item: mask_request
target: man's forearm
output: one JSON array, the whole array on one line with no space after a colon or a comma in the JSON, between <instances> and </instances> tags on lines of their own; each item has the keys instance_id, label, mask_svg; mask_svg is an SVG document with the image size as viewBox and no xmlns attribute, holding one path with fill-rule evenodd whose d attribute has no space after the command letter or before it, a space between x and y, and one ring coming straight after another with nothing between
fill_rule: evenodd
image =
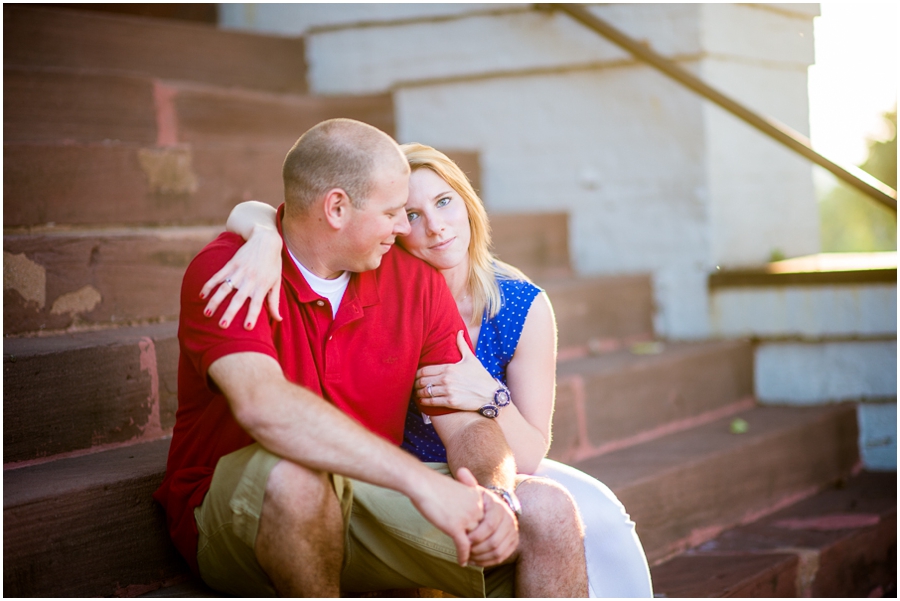
<instances>
[{"instance_id":1,"label":"man's forearm","mask_svg":"<svg viewBox=\"0 0 900 601\"><path fill-rule=\"evenodd\" d=\"M237 421L254 439L275 455L313 469L336 473L365 481L410 495L414 484L412 479L420 466L416 460L395 446L373 434L329 403L311 392L284 380L280 368L273 359L254 353L243 353L220 358L210 368L210 374L228 398Z\"/></svg>"},{"instance_id":2,"label":"man's forearm","mask_svg":"<svg viewBox=\"0 0 900 601\"><path fill-rule=\"evenodd\" d=\"M484 486L492 485L509 490L513 489L515 484L516 468L515 460L499 425L494 421L469 412L460 412L432 418L436 428L447 450L448 464L453 474L460 467L466 467L473 473L480 484Z\"/></svg>"}]
</instances>

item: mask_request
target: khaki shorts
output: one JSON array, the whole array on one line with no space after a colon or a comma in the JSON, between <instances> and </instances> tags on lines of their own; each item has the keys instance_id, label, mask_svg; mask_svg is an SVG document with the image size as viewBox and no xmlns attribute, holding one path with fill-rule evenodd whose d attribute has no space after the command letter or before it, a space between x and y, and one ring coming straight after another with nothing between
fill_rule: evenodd
<instances>
[{"instance_id":1,"label":"khaki shorts","mask_svg":"<svg viewBox=\"0 0 900 601\"><path fill-rule=\"evenodd\" d=\"M342 591L351 593L381 590L425 587L437 589L459 597L513 597L515 565L485 569L461 566L456 563L456 548L451 539L428 522L415 508L407 497L394 491L332 474L331 480L344 514L345 552L341 583ZM217 590L240 596L275 596L276 592L271 582L256 560L254 548L268 475L281 459L255 444L222 457L217 464L210 489L201 506L195 510L195 520L200 534L197 557L202 577L207 584ZM425 465L450 476L446 464L434 463Z\"/></svg>"}]
</instances>

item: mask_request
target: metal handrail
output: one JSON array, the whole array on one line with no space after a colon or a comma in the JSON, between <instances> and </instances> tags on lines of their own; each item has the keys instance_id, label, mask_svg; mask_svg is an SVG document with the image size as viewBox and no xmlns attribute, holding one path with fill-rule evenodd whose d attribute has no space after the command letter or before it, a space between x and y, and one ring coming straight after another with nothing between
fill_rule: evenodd
<instances>
[{"instance_id":1,"label":"metal handrail","mask_svg":"<svg viewBox=\"0 0 900 601\"><path fill-rule=\"evenodd\" d=\"M838 165L812 149L809 139L791 128L771 118L761 116L713 88L675 63L652 50L649 46L630 37L596 16L583 5L575 4L548 3L535 5L542 10L558 10L565 13L618 46L726 110L807 159L826 169L837 177L896 213L897 209L897 191L858 168Z\"/></svg>"}]
</instances>

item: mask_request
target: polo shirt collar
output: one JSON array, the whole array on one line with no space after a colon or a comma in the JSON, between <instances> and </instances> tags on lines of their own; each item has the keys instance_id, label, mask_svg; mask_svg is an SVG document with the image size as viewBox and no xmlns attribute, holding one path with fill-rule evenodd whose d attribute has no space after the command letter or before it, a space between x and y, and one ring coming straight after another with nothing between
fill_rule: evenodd
<instances>
[{"instance_id":1,"label":"polo shirt collar","mask_svg":"<svg viewBox=\"0 0 900 601\"><path fill-rule=\"evenodd\" d=\"M300 302L307 303L314 302L322 298L314 292L290 256L284 236L282 223L285 207L284 202L277 210L276 221L277 229L283 240L282 253L282 263L283 275L296 291L297 297ZM352 272L348 286L342 303L359 301L360 305L364 307L380 304L380 297L378 289L377 269L364 272ZM390 252L396 252L392 248Z\"/></svg>"}]
</instances>

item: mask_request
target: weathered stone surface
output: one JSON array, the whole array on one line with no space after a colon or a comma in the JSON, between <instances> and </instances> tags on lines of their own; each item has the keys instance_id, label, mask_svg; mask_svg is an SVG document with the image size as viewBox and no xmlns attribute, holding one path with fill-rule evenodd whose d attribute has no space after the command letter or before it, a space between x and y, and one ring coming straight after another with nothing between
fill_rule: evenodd
<instances>
[{"instance_id":1,"label":"weathered stone surface","mask_svg":"<svg viewBox=\"0 0 900 601\"><path fill-rule=\"evenodd\" d=\"M177 382L178 346L176 336L177 322L158 325L37 338L9 338L4 341L4 460L6 464L91 448L98 445L153 440L172 432L177 406Z\"/></svg>"},{"instance_id":2,"label":"weathered stone surface","mask_svg":"<svg viewBox=\"0 0 900 601\"><path fill-rule=\"evenodd\" d=\"M745 585L755 583L759 589L793 575L796 585L777 596L854 597L879 596L878 591L885 595L896 583L896 472L863 472L836 486L747 525L731 529L701 546L652 569L655 591L671 597L746 596L768 596L759 594L735 594L730 576L734 573L744 573L763 557L774 557L776 553L794 557L794 562L784 562L778 574L758 566L744 580Z\"/></svg>"},{"instance_id":3,"label":"weathered stone surface","mask_svg":"<svg viewBox=\"0 0 900 601\"><path fill-rule=\"evenodd\" d=\"M162 440L85 456L55 461L30 467L4 471L4 594L11 596L113 596L131 586L163 582L187 572L187 566L168 539L163 512L150 495L162 481L169 441Z\"/></svg>"},{"instance_id":4,"label":"weathered stone surface","mask_svg":"<svg viewBox=\"0 0 900 601\"><path fill-rule=\"evenodd\" d=\"M631 515L651 563L713 538L720 532L796 496L820 489L847 475L858 460L856 413L852 404L812 408L757 408L738 415L748 423L748 433L737 435L729 432L731 417L577 463L577 467L606 483L617 495Z\"/></svg>"},{"instance_id":5,"label":"weathered stone surface","mask_svg":"<svg viewBox=\"0 0 900 601\"><path fill-rule=\"evenodd\" d=\"M55 9L53 10L6 5L4 9L4 63L10 65L98 70L139 73L168 78L281 92L306 92L304 46L302 38L263 36L223 30L213 26Z\"/></svg>"},{"instance_id":6,"label":"weathered stone surface","mask_svg":"<svg viewBox=\"0 0 900 601\"><path fill-rule=\"evenodd\" d=\"M46 271L46 293L44 305L28 299L16 288L4 286L4 335L49 329L60 329L79 324L124 323L135 320L173 319L178 314L181 278L188 263L203 246L214 238L221 228L197 228L129 230L54 233L4 236L4 252L13 255L24 255Z\"/></svg>"},{"instance_id":7,"label":"weathered stone surface","mask_svg":"<svg viewBox=\"0 0 900 601\"><path fill-rule=\"evenodd\" d=\"M561 461L567 461L599 451L606 445L679 422L689 422L711 412L720 411L752 394L752 345L741 341L698 343L658 343L659 354L637 355L627 349L591 357L561 362L558 371L557 411L561 414L554 420L555 434L550 456ZM584 424L561 423L570 420L572 415L584 420Z\"/></svg>"},{"instance_id":8,"label":"weathered stone surface","mask_svg":"<svg viewBox=\"0 0 900 601\"><path fill-rule=\"evenodd\" d=\"M732 557L704 556L700 557L688 556L678 557L651 570L654 586L654 593L670 598L740 597L746 598L763 597L797 597L796 581L799 561L796 556L786 553L742 556L739 561Z\"/></svg>"},{"instance_id":9,"label":"weathered stone surface","mask_svg":"<svg viewBox=\"0 0 900 601\"><path fill-rule=\"evenodd\" d=\"M490 218L494 248L500 259L517 267L533 278L566 276L571 273L568 248L568 217L566 213L520 213L492 214Z\"/></svg>"},{"instance_id":10,"label":"weathered stone surface","mask_svg":"<svg viewBox=\"0 0 900 601\"><path fill-rule=\"evenodd\" d=\"M156 112L154 102L153 81L148 78L106 74L90 74L81 72L40 71L4 66L4 142L54 143L97 142L108 140L120 140L144 144L155 144L157 139Z\"/></svg>"},{"instance_id":11,"label":"weathered stone surface","mask_svg":"<svg viewBox=\"0 0 900 601\"><path fill-rule=\"evenodd\" d=\"M653 293L650 276L641 275L627 276L608 276L586 277L547 281L545 288L552 303L557 320L559 348L588 344L592 339L642 337L652 338Z\"/></svg>"}]
</instances>

